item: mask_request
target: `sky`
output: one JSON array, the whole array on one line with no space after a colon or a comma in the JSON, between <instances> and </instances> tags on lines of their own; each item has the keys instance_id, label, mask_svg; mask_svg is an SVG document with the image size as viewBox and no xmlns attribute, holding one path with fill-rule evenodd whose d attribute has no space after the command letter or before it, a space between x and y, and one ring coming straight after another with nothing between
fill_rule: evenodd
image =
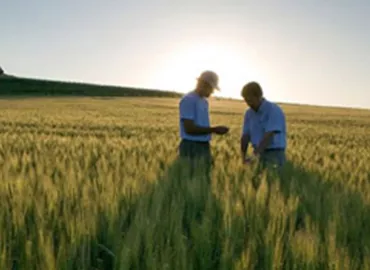
<instances>
[{"instance_id":1,"label":"sky","mask_svg":"<svg viewBox=\"0 0 370 270\"><path fill-rule=\"evenodd\" d=\"M370 15L370 1L366 0L328 0L272 1L196 0L179 1L133 0L110 1L34 0L0 0L0 65L7 73L25 77L115 85L176 91L185 93L194 89L197 76L204 70L213 70L219 75L221 91L218 96L239 98L243 85L250 81L260 82L267 99L278 102L349 107L370 108Z\"/></svg>"}]
</instances>

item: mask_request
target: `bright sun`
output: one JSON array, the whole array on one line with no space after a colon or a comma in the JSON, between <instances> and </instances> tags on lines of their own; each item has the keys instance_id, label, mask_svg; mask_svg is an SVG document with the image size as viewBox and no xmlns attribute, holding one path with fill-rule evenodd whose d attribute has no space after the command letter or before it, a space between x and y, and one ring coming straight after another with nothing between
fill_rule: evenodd
<instances>
[{"instance_id":1,"label":"bright sun","mask_svg":"<svg viewBox=\"0 0 370 270\"><path fill-rule=\"evenodd\" d=\"M215 96L231 97L236 98L240 98L240 92L244 84L251 80L257 80L261 83L261 79L256 68L251 68L251 63L241 54L233 48L217 45L198 44L193 46L188 46L180 49L176 49L167 55L163 63L153 77L154 84L157 88L185 92L191 91L195 87L196 79L203 70L213 70L218 74L220 79L219 84L222 92L216 92Z\"/></svg>"}]
</instances>

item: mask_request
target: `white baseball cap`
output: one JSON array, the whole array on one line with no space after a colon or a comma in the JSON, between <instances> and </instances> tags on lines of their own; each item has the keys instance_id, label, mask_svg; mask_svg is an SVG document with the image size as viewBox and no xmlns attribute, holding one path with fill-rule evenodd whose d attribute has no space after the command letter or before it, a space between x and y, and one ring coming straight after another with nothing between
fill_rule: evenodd
<instances>
[{"instance_id":1,"label":"white baseball cap","mask_svg":"<svg viewBox=\"0 0 370 270\"><path fill-rule=\"evenodd\" d=\"M214 72L209 70L202 72L200 76L196 79L204 81L211 85L214 89L216 89L220 91L220 89L218 85L218 81L219 81L218 75Z\"/></svg>"}]
</instances>

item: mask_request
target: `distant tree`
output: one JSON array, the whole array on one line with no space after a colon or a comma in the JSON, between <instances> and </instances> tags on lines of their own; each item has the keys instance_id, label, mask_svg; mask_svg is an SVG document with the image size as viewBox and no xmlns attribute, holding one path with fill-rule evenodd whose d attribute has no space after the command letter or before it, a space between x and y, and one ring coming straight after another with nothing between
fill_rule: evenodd
<instances>
[{"instance_id":1,"label":"distant tree","mask_svg":"<svg viewBox=\"0 0 370 270\"><path fill-rule=\"evenodd\" d=\"M0 66L0 75L4 75L4 72L2 68Z\"/></svg>"}]
</instances>

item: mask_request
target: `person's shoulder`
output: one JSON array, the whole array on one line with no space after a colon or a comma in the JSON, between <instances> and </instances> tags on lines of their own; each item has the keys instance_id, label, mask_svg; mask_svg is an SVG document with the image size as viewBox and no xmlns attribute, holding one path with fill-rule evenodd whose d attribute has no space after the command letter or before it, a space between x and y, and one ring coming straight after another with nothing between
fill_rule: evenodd
<instances>
[{"instance_id":1,"label":"person's shoulder","mask_svg":"<svg viewBox=\"0 0 370 270\"><path fill-rule=\"evenodd\" d=\"M180 103L181 102L184 100L189 100L187 99L191 98L191 92L187 92L189 93L185 93L180 99Z\"/></svg>"},{"instance_id":2,"label":"person's shoulder","mask_svg":"<svg viewBox=\"0 0 370 270\"><path fill-rule=\"evenodd\" d=\"M185 94L181 97L181 98L179 102L180 106L182 104L188 103L186 104L191 103L192 103L197 101L197 97L194 92L189 92Z\"/></svg>"},{"instance_id":3,"label":"person's shoulder","mask_svg":"<svg viewBox=\"0 0 370 270\"><path fill-rule=\"evenodd\" d=\"M277 112L276 111L282 112L283 114L283 111L280 105L276 103L271 101L267 101L269 109L269 110Z\"/></svg>"},{"instance_id":4,"label":"person's shoulder","mask_svg":"<svg viewBox=\"0 0 370 270\"><path fill-rule=\"evenodd\" d=\"M285 121L285 117L286 117L284 112L281 106L278 104L274 102L269 102L269 108L268 113L271 114L275 115L275 117L279 117L283 121Z\"/></svg>"},{"instance_id":5,"label":"person's shoulder","mask_svg":"<svg viewBox=\"0 0 370 270\"><path fill-rule=\"evenodd\" d=\"M246 117L250 117L253 110L251 109L253 108L247 108L244 113L245 118Z\"/></svg>"},{"instance_id":6,"label":"person's shoulder","mask_svg":"<svg viewBox=\"0 0 370 270\"><path fill-rule=\"evenodd\" d=\"M182 96L181 100L186 99L196 99L198 98L197 94L193 91L191 91L186 93Z\"/></svg>"}]
</instances>

